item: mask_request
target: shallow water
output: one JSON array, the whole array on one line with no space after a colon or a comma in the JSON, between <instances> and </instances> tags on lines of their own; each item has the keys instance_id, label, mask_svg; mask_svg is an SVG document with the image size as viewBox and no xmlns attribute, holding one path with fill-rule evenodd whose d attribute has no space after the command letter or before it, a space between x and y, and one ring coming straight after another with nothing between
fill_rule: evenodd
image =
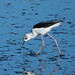
<instances>
[{"instance_id":1,"label":"shallow water","mask_svg":"<svg viewBox=\"0 0 75 75\"><path fill-rule=\"evenodd\" d=\"M28 71L33 71L37 74L35 75L42 75L40 74L47 75L68 75L75 75L75 50L74 52L75 46L75 0L61 0L63 1L57 0L53 1L53 0L16 0L11 0L13 1L7 0L8 1L4 0L0 1L0 38L0 75L23 75L24 68ZM45 45L38 55L38 57L35 56L35 55L41 46L42 44L41 37L39 36L25 43L24 47L21 49L20 50L23 40L24 33L25 34L30 32L32 27L37 23L44 21L48 21L49 20L64 20L61 26L57 27L58 28L53 28L51 32L49 33L55 38L56 38L61 51L64 56L63 55L60 59L60 56L56 46L54 40L49 37L44 35L43 38L44 36Z\"/></svg>"}]
</instances>

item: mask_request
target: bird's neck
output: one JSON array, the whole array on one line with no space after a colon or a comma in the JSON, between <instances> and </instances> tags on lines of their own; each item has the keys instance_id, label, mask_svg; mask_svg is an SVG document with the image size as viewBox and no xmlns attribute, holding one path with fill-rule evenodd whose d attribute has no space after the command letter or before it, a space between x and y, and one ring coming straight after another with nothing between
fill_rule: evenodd
<instances>
[{"instance_id":1,"label":"bird's neck","mask_svg":"<svg viewBox=\"0 0 75 75\"><path fill-rule=\"evenodd\" d=\"M37 36L36 34L30 33L29 34L30 38L33 38Z\"/></svg>"}]
</instances>

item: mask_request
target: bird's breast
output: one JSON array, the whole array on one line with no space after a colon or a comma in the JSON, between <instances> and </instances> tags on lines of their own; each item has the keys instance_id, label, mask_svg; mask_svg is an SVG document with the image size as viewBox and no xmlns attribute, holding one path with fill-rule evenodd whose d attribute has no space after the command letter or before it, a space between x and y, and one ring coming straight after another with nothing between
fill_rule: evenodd
<instances>
[{"instance_id":1,"label":"bird's breast","mask_svg":"<svg viewBox=\"0 0 75 75\"><path fill-rule=\"evenodd\" d=\"M50 31L50 27L46 28L33 28L32 30L36 33L41 35L45 34Z\"/></svg>"}]
</instances>

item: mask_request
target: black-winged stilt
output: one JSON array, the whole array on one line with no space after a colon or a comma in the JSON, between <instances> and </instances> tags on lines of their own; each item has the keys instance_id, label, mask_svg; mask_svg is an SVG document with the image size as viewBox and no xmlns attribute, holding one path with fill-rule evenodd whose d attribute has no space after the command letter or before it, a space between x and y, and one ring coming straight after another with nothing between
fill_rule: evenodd
<instances>
[{"instance_id":1,"label":"black-winged stilt","mask_svg":"<svg viewBox=\"0 0 75 75\"><path fill-rule=\"evenodd\" d=\"M60 54L61 56L62 54L57 43L56 39L49 34L48 32L51 31L52 28L59 26L62 22L63 21L48 21L46 22L42 22L35 25L34 26L32 29L32 32L31 33L27 33L24 37L24 41L22 45L23 46L24 43L29 40L37 36L37 35L41 35L42 40L43 44L42 46L36 54L37 56L38 54L42 48L43 48L44 44L43 36L42 35L46 34L50 36L55 42L57 47ZM23 47L21 47L21 48L22 48Z\"/></svg>"}]
</instances>

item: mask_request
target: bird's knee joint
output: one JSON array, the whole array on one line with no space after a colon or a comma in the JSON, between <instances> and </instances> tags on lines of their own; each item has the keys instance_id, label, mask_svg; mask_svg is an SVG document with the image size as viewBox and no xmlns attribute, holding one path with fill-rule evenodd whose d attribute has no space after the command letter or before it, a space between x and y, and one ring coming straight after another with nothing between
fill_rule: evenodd
<instances>
[{"instance_id":1,"label":"bird's knee joint","mask_svg":"<svg viewBox=\"0 0 75 75\"><path fill-rule=\"evenodd\" d=\"M54 39L55 41L56 43L56 39Z\"/></svg>"},{"instance_id":2,"label":"bird's knee joint","mask_svg":"<svg viewBox=\"0 0 75 75\"><path fill-rule=\"evenodd\" d=\"M44 44L43 45L44 47Z\"/></svg>"}]
</instances>

